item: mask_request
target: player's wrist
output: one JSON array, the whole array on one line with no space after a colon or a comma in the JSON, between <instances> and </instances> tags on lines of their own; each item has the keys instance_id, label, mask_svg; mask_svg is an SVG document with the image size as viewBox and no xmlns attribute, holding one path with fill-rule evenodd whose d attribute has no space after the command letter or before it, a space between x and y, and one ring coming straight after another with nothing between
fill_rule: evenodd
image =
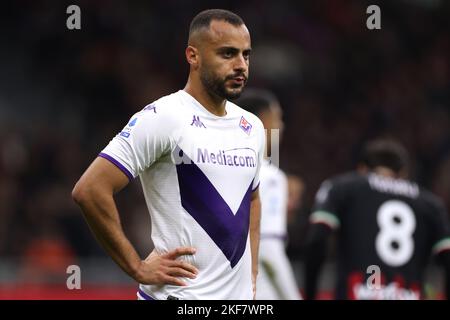
<instances>
[{"instance_id":1,"label":"player's wrist","mask_svg":"<svg viewBox=\"0 0 450 320\"><path fill-rule=\"evenodd\" d=\"M144 268L144 261L141 260L136 263L133 264L131 268L130 276L136 281L139 283L143 283L144 281L144 273L145 275Z\"/></svg>"}]
</instances>

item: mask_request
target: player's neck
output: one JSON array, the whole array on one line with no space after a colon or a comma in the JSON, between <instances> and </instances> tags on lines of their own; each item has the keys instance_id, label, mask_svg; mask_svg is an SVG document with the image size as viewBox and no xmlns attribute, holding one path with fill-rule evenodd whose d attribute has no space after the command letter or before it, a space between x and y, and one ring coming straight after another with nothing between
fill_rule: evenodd
<instances>
[{"instance_id":1,"label":"player's neck","mask_svg":"<svg viewBox=\"0 0 450 320\"><path fill-rule=\"evenodd\" d=\"M187 83L183 90L189 94L193 97L208 111L213 114L217 116L225 116L226 112L225 108L226 100L221 97L214 95L209 94L199 82L196 86L190 76Z\"/></svg>"},{"instance_id":2,"label":"player's neck","mask_svg":"<svg viewBox=\"0 0 450 320\"><path fill-rule=\"evenodd\" d=\"M399 178L398 174L397 174L392 170L388 168L379 166L379 167L374 168L373 171L375 173L382 176L395 179Z\"/></svg>"}]
</instances>

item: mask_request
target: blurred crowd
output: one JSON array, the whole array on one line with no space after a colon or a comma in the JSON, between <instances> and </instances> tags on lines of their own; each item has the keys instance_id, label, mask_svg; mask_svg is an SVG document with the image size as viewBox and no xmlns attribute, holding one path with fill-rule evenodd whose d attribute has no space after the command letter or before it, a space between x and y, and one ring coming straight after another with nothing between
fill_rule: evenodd
<instances>
[{"instance_id":1,"label":"blurred crowd","mask_svg":"<svg viewBox=\"0 0 450 320\"><path fill-rule=\"evenodd\" d=\"M21 260L20 276L33 278L40 269L51 274L82 257L103 256L103 252L94 239L71 197L71 188L89 164L109 141L128 121L131 116L153 100L182 88L187 78L188 68L184 55L190 21L196 13L213 5L207 1L165 1L78 1L81 11L81 30L68 30L66 8L70 3L51 1L12 2L0 11L0 137L0 259L8 258ZM367 30L366 25L368 1L323 0L286 2L249 0L217 2L214 6L232 10L243 18L252 33L252 52L249 85L273 90L281 100L286 124L280 155L280 167L293 176L292 185L297 198L290 206L291 256L301 259L302 231L315 193L321 181L330 176L353 168L360 146L370 138L385 136L395 137L407 146L412 156L411 177L441 196L450 209L450 49L450 3L446 1L381 1L381 30ZM116 197L125 230L143 256L151 247L149 219L138 179Z\"/></svg>"}]
</instances>

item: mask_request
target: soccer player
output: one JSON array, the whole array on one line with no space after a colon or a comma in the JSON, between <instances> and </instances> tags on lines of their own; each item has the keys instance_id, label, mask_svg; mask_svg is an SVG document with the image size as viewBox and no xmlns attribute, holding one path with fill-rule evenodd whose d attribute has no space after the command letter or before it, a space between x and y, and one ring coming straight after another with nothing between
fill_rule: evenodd
<instances>
[{"instance_id":1,"label":"soccer player","mask_svg":"<svg viewBox=\"0 0 450 320\"><path fill-rule=\"evenodd\" d=\"M261 219L261 236L259 254L259 274L257 280L256 300L297 300L301 298L291 266L285 251L285 243L287 236L287 216L288 190L287 177L279 167L271 162L269 157L265 157L260 172ZM266 130L267 150L277 150L276 145L280 142L270 138L270 131L277 128L280 132L279 138L283 129L282 110L278 100L272 92L260 89L247 89L241 97L236 102L241 106L259 117Z\"/></svg>"},{"instance_id":2,"label":"soccer player","mask_svg":"<svg viewBox=\"0 0 450 320\"><path fill-rule=\"evenodd\" d=\"M226 10L213 9L201 12L191 21L188 44L185 54L190 67L189 76L185 88L151 103L134 115L120 133L116 135L93 162L77 183L73 191L73 197L80 206L92 231L108 253L123 270L140 284L138 294L138 299L253 299L255 291L259 237L260 203L258 192L260 167L263 156L265 141L263 125L257 117L227 100L240 96L248 77L251 46L249 31L240 17ZM141 259L123 231L113 196L139 175L151 220L151 234L155 249L145 260Z\"/></svg>"},{"instance_id":3,"label":"soccer player","mask_svg":"<svg viewBox=\"0 0 450 320\"><path fill-rule=\"evenodd\" d=\"M424 273L431 254L438 257L445 269L447 277L446 293L449 298L450 252L450 231L448 217L443 205L434 195L406 178L408 163L408 155L403 146L392 140L376 140L365 145L358 171L344 174L323 182L316 196L316 203L310 218L312 224L308 238L308 245L305 278L305 294L307 299L315 298L320 267L325 256L326 240L333 230L337 230L337 282L335 299L347 299L412 300L425 298L423 294Z\"/></svg>"}]
</instances>

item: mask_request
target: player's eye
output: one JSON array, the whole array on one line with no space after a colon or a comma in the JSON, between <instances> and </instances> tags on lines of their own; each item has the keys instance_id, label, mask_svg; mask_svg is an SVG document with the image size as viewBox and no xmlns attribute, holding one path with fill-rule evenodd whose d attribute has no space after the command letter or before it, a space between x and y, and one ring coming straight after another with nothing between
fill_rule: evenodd
<instances>
[{"instance_id":1,"label":"player's eye","mask_svg":"<svg viewBox=\"0 0 450 320\"><path fill-rule=\"evenodd\" d=\"M248 49L243 51L243 56L246 61L248 61L250 57L251 53L251 49Z\"/></svg>"},{"instance_id":2,"label":"player's eye","mask_svg":"<svg viewBox=\"0 0 450 320\"><path fill-rule=\"evenodd\" d=\"M231 59L236 56L239 52L236 48L226 47L224 48L219 49L218 53L222 58L227 59Z\"/></svg>"},{"instance_id":3,"label":"player's eye","mask_svg":"<svg viewBox=\"0 0 450 320\"><path fill-rule=\"evenodd\" d=\"M224 51L222 54L223 57L227 59L231 58L233 57L233 53L230 49L229 51Z\"/></svg>"}]
</instances>

